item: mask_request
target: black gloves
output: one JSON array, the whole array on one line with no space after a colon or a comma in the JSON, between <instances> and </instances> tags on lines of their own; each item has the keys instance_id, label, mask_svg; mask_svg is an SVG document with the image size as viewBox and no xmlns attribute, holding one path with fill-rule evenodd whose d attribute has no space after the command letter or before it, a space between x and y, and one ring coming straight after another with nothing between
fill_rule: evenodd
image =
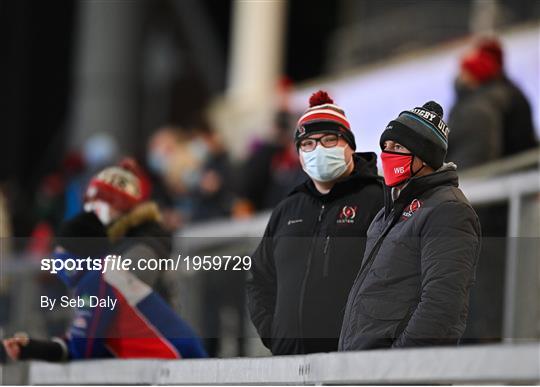
<instances>
[{"instance_id":1,"label":"black gloves","mask_svg":"<svg viewBox=\"0 0 540 387\"><path fill-rule=\"evenodd\" d=\"M67 251L81 257L92 256L99 255L108 250L109 246L109 241L107 235L106 229L95 214L94 212L84 212L61 224L56 243Z\"/></svg>"},{"instance_id":2,"label":"black gloves","mask_svg":"<svg viewBox=\"0 0 540 387\"><path fill-rule=\"evenodd\" d=\"M45 340L29 339L28 344L21 347L21 350L19 359L21 360L34 359L55 362L59 362L67 359L65 347L60 342L53 340Z\"/></svg>"}]
</instances>

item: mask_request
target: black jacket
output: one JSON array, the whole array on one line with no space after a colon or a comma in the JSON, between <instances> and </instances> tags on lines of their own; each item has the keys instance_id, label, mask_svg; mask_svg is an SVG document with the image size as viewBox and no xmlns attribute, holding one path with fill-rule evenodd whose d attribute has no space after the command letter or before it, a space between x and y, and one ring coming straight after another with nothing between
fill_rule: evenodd
<instances>
[{"instance_id":1,"label":"black jacket","mask_svg":"<svg viewBox=\"0 0 540 387\"><path fill-rule=\"evenodd\" d=\"M345 303L356 273L360 265L365 245L365 235L370 222L383 204L382 182L376 173L376 155L372 153L356 153L355 158L355 168L352 174L334 186L327 195L321 195L310 180L299 186L274 209L263 238L252 258L252 267L247 285L248 305L252 320L266 346L275 354L295 354L337 350L337 345Z\"/></svg>"},{"instance_id":2,"label":"black jacket","mask_svg":"<svg viewBox=\"0 0 540 387\"><path fill-rule=\"evenodd\" d=\"M492 81L472 90L460 89L457 95L457 100L450 113L448 123L451 130L449 135L450 143L446 159L454 162L462 169L471 167L494 160L512 155L538 146L532 119L531 108L525 96L508 78L504 77Z\"/></svg>"},{"instance_id":3,"label":"black jacket","mask_svg":"<svg viewBox=\"0 0 540 387\"><path fill-rule=\"evenodd\" d=\"M532 111L529 102L521 90L507 77L503 77L500 81L505 89L508 96L507 105L503 106L503 156L509 156L538 146L538 141L535 134Z\"/></svg>"},{"instance_id":4,"label":"black jacket","mask_svg":"<svg viewBox=\"0 0 540 387\"><path fill-rule=\"evenodd\" d=\"M456 344L464 331L468 312L469 292L474 280L480 245L480 225L475 212L459 188L457 173L444 165L442 170L429 175L412 179L393 203L390 199L375 218L368 231L366 248L362 266L351 290L347 303L339 345L339 350L355 350L390 347L404 347L426 345Z\"/></svg>"}]
</instances>

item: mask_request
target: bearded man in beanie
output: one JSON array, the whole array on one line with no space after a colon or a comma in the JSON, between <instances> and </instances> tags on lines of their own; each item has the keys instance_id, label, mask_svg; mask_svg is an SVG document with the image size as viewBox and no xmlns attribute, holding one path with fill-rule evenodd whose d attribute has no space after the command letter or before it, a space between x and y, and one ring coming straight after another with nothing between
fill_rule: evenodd
<instances>
[{"instance_id":1,"label":"bearded man in beanie","mask_svg":"<svg viewBox=\"0 0 540 387\"><path fill-rule=\"evenodd\" d=\"M464 331L467 319L469 292L474 281L480 246L480 225L475 212L458 186L458 177L454 163L444 163L447 147L449 129L443 121L443 110L437 103L430 101L422 107L403 112L385 128L380 139L381 155L386 191L384 208L378 213L369 228L363 261L348 298L339 345L339 350L358 350L378 348L395 348L430 345L457 344Z\"/></svg>"},{"instance_id":2,"label":"bearded man in beanie","mask_svg":"<svg viewBox=\"0 0 540 387\"><path fill-rule=\"evenodd\" d=\"M309 179L292 191L273 211L262 240L252 258L253 263L247 285L248 305L252 320L263 342L276 355L336 351L346 299L361 261L367 227L383 203L382 186L376 167L376 155L372 153L355 153L356 147L355 138L344 112L325 92L319 91L310 97L310 106L298 121L295 131L295 141L301 164Z\"/></svg>"}]
</instances>

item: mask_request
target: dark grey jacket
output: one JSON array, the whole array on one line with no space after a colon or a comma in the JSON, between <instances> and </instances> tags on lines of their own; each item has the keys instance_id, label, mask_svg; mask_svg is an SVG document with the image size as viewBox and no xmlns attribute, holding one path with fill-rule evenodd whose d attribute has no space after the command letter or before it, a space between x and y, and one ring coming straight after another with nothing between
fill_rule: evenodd
<instances>
[{"instance_id":1,"label":"dark grey jacket","mask_svg":"<svg viewBox=\"0 0 540 387\"><path fill-rule=\"evenodd\" d=\"M450 142L446 159L456 162L460 169L464 169L524 151L538 146L533 123L530 105L521 91L508 78L505 77L491 81L473 90L458 88L456 102L449 114L448 124L451 129L449 136Z\"/></svg>"},{"instance_id":2,"label":"dark grey jacket","mask_svg":"<svg viewBox=\"0 0 540 387\"><path fill-rule=\"evenodd\" d=\"M388 200L384 208L377 214L368 231L366 248L361 268L349 295L344 316L338 350L358 350L376 348L450 344L456 344L464 331L467 317L469 292L474 280L480 245L480 225L475 212L459 188L457 173L446 164L441 170L432 174L412 179L395 201Z\"/></svg>"}]
</instances>

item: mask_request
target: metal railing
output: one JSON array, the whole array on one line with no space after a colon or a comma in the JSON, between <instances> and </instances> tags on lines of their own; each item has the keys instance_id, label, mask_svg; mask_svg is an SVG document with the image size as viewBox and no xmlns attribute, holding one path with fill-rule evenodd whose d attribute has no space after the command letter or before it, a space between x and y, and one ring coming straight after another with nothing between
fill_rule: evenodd
<instances>
[{"instance_id":1,"label":"metal railing","mask_svg":"<svg viewBox=\"0 0 540 387\"><path fill-rule=\"evenodd\" d=\"M102 384L142 384L165 385L200 384L289 384L310 385L333 384L471 384L486 383L533 384L540 383L540 343L533 344L472 346L460 348L437 348L371 351L340 353L326 353L298 356L283 356L277 357L163 361L157 360L107 360L76 362L61 365L35 362L30 364L29 383L45 385Z\"/></svg>"}]
</instances>

